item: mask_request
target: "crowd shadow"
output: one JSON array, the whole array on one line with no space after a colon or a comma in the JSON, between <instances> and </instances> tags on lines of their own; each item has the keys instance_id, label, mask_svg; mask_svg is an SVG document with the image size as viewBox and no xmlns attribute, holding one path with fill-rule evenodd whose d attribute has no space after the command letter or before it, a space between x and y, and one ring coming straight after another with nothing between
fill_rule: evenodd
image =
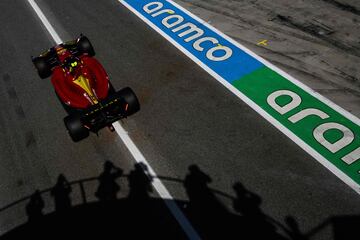
<instances>
[{"instance_id":1,"label":"crowd shadow","mask_svg":"<svg viewBox=\"0 0 360 240\"><path fill-rule=\"evenodd\" d=\"M71 201L70 194L72 190L72 187L63 174L60 174L55 185L51 190L50 194L54 199L55 207L55 211L58 212L63 212L69 210L71 207Z\"/></svg>"},{"instance_id":2,"label":"crowd shadow","mask_svg":"<svg viewBox=\"0 0 360 240\"><path fill-rule=\"evenodd\" d=\"M26 206L26 213L28 217L29 221L37 221L43 218L43 210L45 206L44 202L42 198L39 190L36 190L32 196L31 197L29 202Z\"/></svg>"},{"instance_id":3,"label":"crowd shadow","mask_svg":"<svg viewBox=\"0 0 360 240\"><path fill-rule=\"evenodd\" d=\"M181 210L202 239L231 239L304 240L311 239L326 226L332 226L334 240L351 239L349 234L353 234L360 225L360 216L342 216L328 219L308 233L302 232L295 218L287 215L284 219L285 224L280 223L263 212L261 208L262 198L239 182L233 184L234 197L213 189L209 185L213 179L196 165L190 165L184 180L172 179L182 184L188 197L188 201L184 201L169 199L164 200L156 196L152 186L154 179L149 173L146 165L142 163L136 163L128 175L120 168L116 167L111 161L105 161L103 171L98 177L74 182L69 182L64 175L60 174L55 185L50 189L43 191L36 190L29 198L25 208L28 222L3 235L1 239L21 239L26 238L49 239L98 237L104 239L109 239L113 237L131 239L145 238L154 239L188 239L189 237L167 207L169 201L175 202ZM92 194L99 201L87 202L88 197L84 188L85 181L98 181L97 190ZM74 184L79 184L81 192L83 203L79 205L73 206L71 196ZM45 192L49 192L54 202L55 211L44 215L45 202L42 197ZM118 183L119 178L126 180L129 189L127 197L117 198L122 189ZM220 199L219 195L226 196L232 200L232 207L226 207ZM172 178L163 178L167 181Z\"/></svg>"},{"instance_id":4,"label":"crowd shadow","mask_svg":"<svg viewBox=\"0 0 360 240\"><path fill-rule=\"evenodd\" d=\"M110 161L106 161L104 164L104 169L103 171L98 178L99 182L99 186L96 192L95 191L95 195L99 200L100 201L105 202L109 202L114 201L117 199L117 195L120 190L120 187L116 180L121 177L123 173L122 169L118 168Z\"/></svg>"}]
</instances>

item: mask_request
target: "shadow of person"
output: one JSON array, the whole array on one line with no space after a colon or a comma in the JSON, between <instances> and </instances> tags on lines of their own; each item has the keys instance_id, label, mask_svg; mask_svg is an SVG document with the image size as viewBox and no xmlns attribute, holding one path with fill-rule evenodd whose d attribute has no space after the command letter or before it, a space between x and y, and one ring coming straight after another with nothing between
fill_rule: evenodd
<instances>
[{"instance_id":1,"label":"shadow of person","mask_svg":"<svg viewBox=\"0 0 360 240\"><path fill-rule=\"evenodd\" d=\"M263 213L260 207L262 201L261 197L245 188L239 181L232 186L236 194L236 199L233 200L233 206L234 210L241 214L243 218L244 230L245 230L244 235L245 235L254 239L287 239L280 235L277 231L274 220L269 217Z\"/></svg>"},{"instance_id":2,"label":"shadow of person","mask_svg":"<svg viewBox=\"0 0 360 240\"><path fill-rule=\"evenodd\" d=\"M189 171L184 180L183 184L189 199L189 202L184 211L194 226L200 233L203 238L210 239L232 238L229 229L229 221L232 221L232 216L223 204L217 198L212 190L208 186L212 181L211 177L200 169L197 165L190 165L188 168Z\"/></svg>"},{"instance_id":3,"label":"shadow of person","mask_svg":"<svg viewBox=\"0 0 360 240\"><path fill-rule=\"evenodd\" d=\"M239 182L238 182L233 185L233 188L236 194L236 198L233 203L233 206L236 211L240 213L244 216L254 217L259 218L263 218L264 216L260 208L260 205L262 201L260 197L256 194L249 191Z\"/></svg>"},{"instance_id":4,"label":"shadow of person","mask_svg":"<svg viewBox=\"0 0 360 240\"><path fill-rule=\"evenodd\" d=\"M55 185L51 190L50 193L53 198L54 198L55 204L55 211L58 212L62 212L66 211L71 208L71 203L70 194L72 190L72 189L69 183L63 174L60 174Z\"/></svg>"},{"instance_id":5,"label":"shadow of person","mask_svg":"<svg viewBox=\"0 0 360 240\"><path fill-rule=\"evenodd\" d=\"M95 191L95 196L100 200L98 201L108 202L115 201L117 198L117 194L120 190L120 186L117 184L116 179L122 176L123 172L124 171L120 168L116 167L111 161L106 161L104 164L104 170L100 175L98 178L99 182L99 185L96 192Z\"/></svg>"},{"instance_id":6,"label":"shadow of person","mask_svg":"<svg viewBox=\"0 0 360 240\"><path fill-rule=\"evenodd\" d=\"M286 225L287 223L288 230L289 231L287 231L292 240L306 240L308 239L306 235L301 232L298 224L294 217L290 216L286 216L285 221Z\"/></svg>"},{"instance_id":7,"label":"shadow of person","mask_svg":"<svg viewBox=\"0 0 360 240\"><path fill-rule=\"evenodd\" d=\"M186 176L184 182L184 186L190 202L189 204L191 208L196 208L197 211L207 211L211 208L213 214L218 212L219 213L227 212L226 208L222 205L216 197L212 190L207 185L212 182L211 177L202 171L200 169L197 165L190 165L188 168L189 172Z\"/></svg>"},{"instance_id":8,"label":"shadow of person","mask_svg":"<svg viewBox=\"0 0 360 240\"><path fill-rule=\"evenodd\" d=\"M360 215L340 215L336 216L331 216L330 218L326 219L319 225L315 227L309 231L305 234L304 234L307 238L305 239L316 239L316 235L322 232L329 227L332 228L333 238L334 240L355 239L355 236L358 236L358 231L360 224Z\"/></svg>"},{"instance_id":9,"label":"shadow of person","mask_svg":"<svg viewBox=\"0 0 360 240\"><path fill-rule=\"evenodd\" d=\"M196 165L192 165L188 167L189 172L186 176L184 182L184 186L186 190L186 192L192 205L196 205L200 206L204 202L208 202L203 200L207 200L210 195L210 198L212 194L210 190L207 185L212 182L212 180L210 176L200 170L200 168Z\"/></svg>"},{"instance_id":10,"label":"shadow of person","mask_svg":"<svg viewBox=\"0 0 360 240\"><path fill-rule=\"evenodd\" d=\"M139 201L148 200L150 197L149 193L153 191L151 183L152 183L152 176L148 173L148 169L146 165L142 163L137 163L135 164L134 165L134 169L130 172L128 176L128 180L129 192L128 199L131 200Z\"/></svg>"},{"instance_id":11,"label":"shadow of person","mask_svg":"<svg viewBox=\"0 0 360 240\"><path fill-rule=\"evenodd\" d=\"M28 221L31 222L36 222L40 220L43 216L43 212L42 211L45 206L44 202L42 198L39 190L36 190L32 195L29 202L26 206L26 213L28 217Z\"/></svg>"}]
</instances>

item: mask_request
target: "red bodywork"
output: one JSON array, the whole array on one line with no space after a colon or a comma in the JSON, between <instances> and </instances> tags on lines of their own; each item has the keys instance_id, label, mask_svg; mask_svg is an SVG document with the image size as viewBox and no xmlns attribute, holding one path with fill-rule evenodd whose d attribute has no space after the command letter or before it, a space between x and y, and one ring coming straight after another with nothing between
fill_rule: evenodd
<instances>
[{"instance_id":1,"label":"red bodywork","mask_svg":"<svg viewBox=\"0 0 360 240\"><path fill-rule=\"evenodd\" d=\"M96 101L103 100L108 96L109 88L109 82L107 73L102 66L96 59L87 55L83 55L78 58L80 59L79 64L72 74L61 65L56 66L53 70L51 81L59 98L66 104L73 108L80 109L84 109L96 103ZM64 63L65 59L72 55L70 52L61 46L57 46L55 49L61 63ZM82 87L74 82L81 76L88 80L92 96L89 96L88 92ZM96 98L94 103L94 97Z\"/></svg>"}]
</instances>

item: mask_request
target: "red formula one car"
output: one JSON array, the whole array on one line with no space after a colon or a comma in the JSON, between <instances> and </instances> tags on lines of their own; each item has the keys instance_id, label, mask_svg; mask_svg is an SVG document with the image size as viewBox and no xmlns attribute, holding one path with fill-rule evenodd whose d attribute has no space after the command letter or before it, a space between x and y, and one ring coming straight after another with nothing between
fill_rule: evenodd
<instances>
[{"instance_id":1,"label":"red formula one car","mask_svg":"<svg viewBox=\"0 0 360 240\"><path fill-rule=\"evenodd\" d=\"M37 57L31 57L41 79L51 76L51 81L55 89L56 94L69 115L64 118L65 125L73 141L77 142L89 136L90 131L96 133L101 129L107 126L113 131L111 123L136 113L140 108L139 102L133 91L128 87L116 92L110 82L107 73L99 62L94 58L95 52L88 38L80 34L80 37L75 40L63 43L51 48L44 53Z\"/></svg>"}]
</instances>

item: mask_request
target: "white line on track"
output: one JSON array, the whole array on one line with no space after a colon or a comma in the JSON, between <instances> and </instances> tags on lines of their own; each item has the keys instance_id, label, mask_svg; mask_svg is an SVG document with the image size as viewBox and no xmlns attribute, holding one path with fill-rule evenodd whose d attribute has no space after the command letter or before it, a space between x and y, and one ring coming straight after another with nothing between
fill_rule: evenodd
<instances>
[{"instance_id":1,"label":"white line on track","mask_svg":"<svg viewBox=\"0 0 360 240\"><path fill-rule=\"evenodd\" d=\"M359 194L360 194L360 185L340 170L319 153L316 151L305 142L284 126L278 122L278 121L232 85L198 59L182 46L141 14L124 0L117 0L162 36L198 65L202 68L228 89L235 95L243 101L270 123L284 134L320 163L345 183ZM165 0L187 14L191 17L204 25L245 52L287 79L305 91L324 103L337 111L355 123L360 125L360 119L355 116L316 92L285 72L259 56L206 22L171 0Z\"/></svg>"},{"instance_id":2,"label":"white line on track","mask_svg":"<svg viewBox=\"0 0 360 240\"><path fill-rule=\"evenodd\" d=\"M157 176L157 175L145 158L141 152L129 136L127 131L123 128L119 122L115 122L113 125L117 133L130 152L137 163L141 163L145 164L150 175L154 176L152 183L153 186L156 190L165 203L168 208L180 225L186 234L189 239L197 240L201 239L188 220L179 208L171 195L164 185ZM27 0L40 19L47 30L51 35L56 44L59 44L63 42L55 30L47 19L42 11L34 0Z\"/></svg>"},{"instance_id":3,"label":"white line on track","mask_svg":"<svg viewBox=\"0 0 360 240\"><path fill-rule=\"evenodd\" d=\"M28 2L31 6L42 22L44 26L45 26L47 30L51 35L54 41L58 44L62 43L62 41L61 39L50 23L45 16L42 11L39 7L35 2L34 0L28 0Z\"/></svg>"},{"instance_id":4,"label":"white line on track","mask_svg":"<svg viewBox=\"0 0 360 240\"><path fill-rule=\"evenodd\" d=\"M143 163L147 166L149 174L155 177L152 183L154 187L162 198L166 200L166 199L173 200L173 199L169 192L158 178L156 178L156 174L148 163L143 155L131 139L128 134L118 121L113 124L116 131L134 158L138 163ZM200 238L189 222L174 201L165 201L165 203L170 210L173 215L181 225L184 231L190 239L200 239Z\"/></svg>"}]
</instances>

